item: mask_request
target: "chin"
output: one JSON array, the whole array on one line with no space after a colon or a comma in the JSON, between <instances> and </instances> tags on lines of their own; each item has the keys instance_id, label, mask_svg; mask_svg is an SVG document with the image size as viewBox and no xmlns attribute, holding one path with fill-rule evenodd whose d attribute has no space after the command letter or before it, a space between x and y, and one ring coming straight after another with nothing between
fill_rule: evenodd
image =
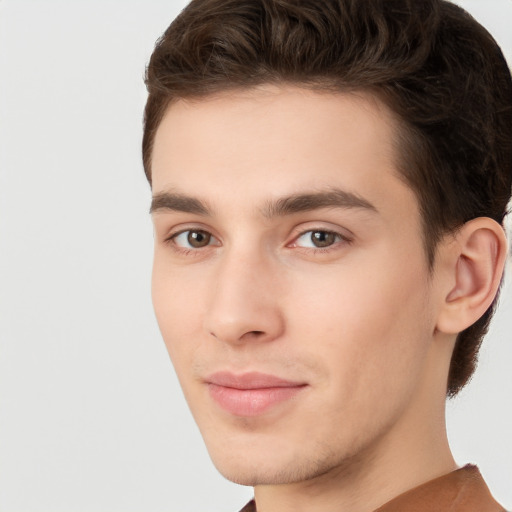
<instances>
[{"instance_id":1,"label":"chin","mask_svg":"<svg viewBox=\"0 0 512 512\"><path fill-rule=\"evenodd\" d=\"M236 484L247 486L269 485L290 484L295 482L304 481L317 475L312 475L308 477L300 469L290 465L286 468L280 468L270 464L265 466L257 465L247 462L241 461L236 465L229 465L229 467L215 464L219 472L227 479Z\"/></svg>"},{"instance_id":2,"label":"chin","mask_svg":"<svg viewBox=\"0 0 512 512\"><path fill-rule=\"evenodd\" d=\"M210 451L213 463L219 472L227 479L237 484L247 486L289 484L314 479L329 472L335 468L344 465L331 453L326 453L321 450L313 450L313 454L301 454L297 452L297 445L290 453L273 450L261 451L256 455L250 450L229 450L229 454L220 449L216 453Z\"/></svg>"}]
</instances>

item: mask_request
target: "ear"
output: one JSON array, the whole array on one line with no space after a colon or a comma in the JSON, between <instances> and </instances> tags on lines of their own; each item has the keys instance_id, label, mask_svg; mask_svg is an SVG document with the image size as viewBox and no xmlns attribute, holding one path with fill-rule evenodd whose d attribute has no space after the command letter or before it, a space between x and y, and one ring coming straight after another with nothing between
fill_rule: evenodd
<instances>
[{"instance_id":1,"label":"ear","mask_svg":"<svg viewBox=\"0 0 512 512\"><path fill-rule=\"evenodd\" d=\"M500 284L506 259L507 249L507 242L503 228L495 221L486 217L480 217L467 222L457 233L454 239L440 247L441 257L444 261L443 281L447 285L442 287L442 302L437 321L437 330L451 334L457 334L473 324L481 317L493 302Z\"/></svg>"}]
</instances>

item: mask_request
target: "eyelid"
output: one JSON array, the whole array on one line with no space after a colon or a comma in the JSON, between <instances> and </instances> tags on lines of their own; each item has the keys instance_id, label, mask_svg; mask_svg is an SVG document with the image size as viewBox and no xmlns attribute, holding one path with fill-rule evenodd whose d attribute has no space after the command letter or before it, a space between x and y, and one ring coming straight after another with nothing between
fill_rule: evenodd
<instances>
[{"instance_id":1,"label":"eyelid","mask_svg":"<svg viewBox=\"0 0 512 512\"><path fill-rule=\"evenodd\" d=\"M315 223L314 222L301 224L293 229L288 238L289 241L285 243L285 247L301 249L305 251L320 252L325 252L337 248L341 245L351 244L354 240L354 236L348 229L338 226ZM223 245L218 235L208 226L204 226L200 224L184 224L174 226L167 230L162 240L163 244L171 245L176 252L192 252L197 253L206 249ZM298 245L297 241L308 233L321 232L335 235L336 239L332 244L324 247L310 247ZM207 233L211 237L211 241L207 245L200 247L194 247L186 244L180 245L174 241L182 234L195 231Z\"/></svg>"},{"instance_id":2,"label":"eyelid","mask_svg":"<svg viewBox=\"0 0 512 512\"><path fill-rule=\"evenodd\" d=\"M175 227L167 231L163 239L163 243L172 246L177 251L186 251L197 252L202 249L206 249L210 247L216 247L221 245L220 238L210 228L196 224L190 225L183 224ZM178 245L175 241L177 237L185 233L194 231L199 232L203 232L209 235L214 243L210 243L206 246L197 248Z\"/></svg>"},{"instance_id":3,"label":"eyelid","mask_svg":"<svg viewBox=\"0 0 512 512\"><path fill-rule=\"evenodd\" d=\"M308 233L319 232L331 233L340 238L343 243L352 243L355 237L348 229L328 224L312 223L307 223L306 227L303 224L294 229L290 235L291 241L286 244L288 246L292 246L300 238ZM324 250L333 246L329 246L325 248L316 248L319 250Z\"/></svg>"},{"instance_id":4,"label":"eyelid","mask_svg":"<svg viewBox=\"0 0 512 512\"><path fill-rule=\"evenodd\" d=\"M183 221L185 222L170 223L162 224L161 229L162 237L167 240L184 232L191 231L201 231L209 233L217 239L220 239L215 232L211 227L200 222L192 221Z\"/></svg>"},{"instance_id":5,"label":"eyelid","mask_svg":"<svg viewBox=\"0 0 512 512\"><path fill-rule=\"evenodd\" d=\"M345 244L350 243L350 241L341 234L337 232L333 231L314 229L310 229L295 237L292 243L287 246L299 250L323 253L338 249ZM313 233L319 233L317 232L333 235L334 239L332 242L324 246L316 246L312 239ZM308 235L309 233L309 241L306 239L304 244L300 243L300 240Z\"/></svg>"}]
</instances>

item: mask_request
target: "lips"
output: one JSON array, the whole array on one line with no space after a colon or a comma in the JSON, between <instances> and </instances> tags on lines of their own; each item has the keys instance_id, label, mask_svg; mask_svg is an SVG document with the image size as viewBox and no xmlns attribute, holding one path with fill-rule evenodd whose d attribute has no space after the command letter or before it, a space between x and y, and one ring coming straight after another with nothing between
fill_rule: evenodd
<instances>
[{"instance_id":1,"label":"lips","mask_svg":"<svg viewBox=\"0 0 512 512\"><path fill-rule=\"evenodd\" d=\"M291 381L272 375L257 372L253 372L237 375L227 372L219 372L211 375L205 380L211 397L222 409L236 416L250 417L259 415L291 399L301 392L307 385L302 382Z\"/></svg>"}]
</instances>

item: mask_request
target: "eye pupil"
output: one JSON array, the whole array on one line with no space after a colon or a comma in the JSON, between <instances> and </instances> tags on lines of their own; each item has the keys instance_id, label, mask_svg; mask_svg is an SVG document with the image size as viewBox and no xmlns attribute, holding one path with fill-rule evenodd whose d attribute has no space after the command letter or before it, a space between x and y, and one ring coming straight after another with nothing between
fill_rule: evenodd
<instances>
[{"instance_id":1,"label":"eye pupil","mask_svg":"<svg viewBox=\"0 0 512 512\"><path fill-rule=\"evenodd\" d=\"M211 235L206 232L202 231L189 231L187 238L188 243L193 247L197 248L206 246L210 243Z\"/></svg>"},{"instance_id":2,"label":"eye pupil","mask_svg":"<svg viewBox=\"0 0 512 512\"><path fill-rule=\"evenodd\" d=\"M318 247L326 247L332 245L335 241L335 234L331 232L321 231L314 231L311 235L311 239L313 244Z\"/></svg>"}]
</instances>

